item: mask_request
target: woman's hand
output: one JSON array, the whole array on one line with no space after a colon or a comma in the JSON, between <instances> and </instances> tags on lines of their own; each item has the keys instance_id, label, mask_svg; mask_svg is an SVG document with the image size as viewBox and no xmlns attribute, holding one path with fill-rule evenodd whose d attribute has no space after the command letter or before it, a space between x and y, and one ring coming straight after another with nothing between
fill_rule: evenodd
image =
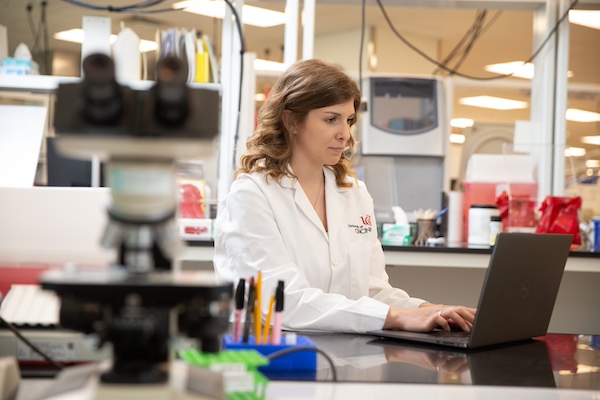
<instances>
[{"instance_id":1,"label":"woman's hand","mask_svg":"<svg viewBox=\"0 0 600 400\"><path fill-rule=\"evenodd\" d=\"M449 332L452 326L460 327L464 331L470 332L476 313L476 309L462 306L447 306L436 304L425 303L418 308L414 309L390 308L383 329L398 329L408 331L423 332L427 332L439 327Z\"/></svg>"}]
</instances>

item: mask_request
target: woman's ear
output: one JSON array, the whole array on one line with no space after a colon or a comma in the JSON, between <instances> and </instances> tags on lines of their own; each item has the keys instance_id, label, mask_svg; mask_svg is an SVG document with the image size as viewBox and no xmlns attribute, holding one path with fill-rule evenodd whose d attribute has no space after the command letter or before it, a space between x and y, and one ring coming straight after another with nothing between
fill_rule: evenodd
<instances>
[{"instance_id":1,"label":"woman's ear","mask_svg":"<svg viewBox=\"0 0 600 400\"><path fill-rule=\"evenodd\" d=\"M296 133L292 124L292 111L286 109L283 114L282 121L283 119L283 124L288 132L291 132L292 134Z\"/></svg>"}]
</instances>

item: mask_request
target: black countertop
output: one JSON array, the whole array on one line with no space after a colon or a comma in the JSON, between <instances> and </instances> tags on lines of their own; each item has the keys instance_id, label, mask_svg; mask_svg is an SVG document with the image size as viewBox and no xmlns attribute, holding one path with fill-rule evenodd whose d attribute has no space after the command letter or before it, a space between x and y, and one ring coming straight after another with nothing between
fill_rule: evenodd
<instances>
[{"instance_id":1,"label":"black countertop","mask_svg":"<svg viewBox=\"0 0 600 400\"><path fill-rule=\"evenodd\" d=\"M535 340L482 349L474 351L455 350L432 345L421 345L395 340L389 340L363 335L326 333L310 333L305 335L332 359L335 365L338 380L344 382L377 382L400 383L513 386L518 387L537 387L600 390L600 336L563 334L549 334ZM332 379L331 365L320 355L317 359L317 371L311 372L291 371L265 374L271 379L328 381Z\"/></svg>"},{"instance_id":2,"label":"black countertop","mask_svg":"<svg viewBox=\"0 0 600 400\"><path fill-rule=\"evenodd\" d=\"M465 244L449 245L421 246L407 245L409 246L397 246L383 245L384 251L398 251L424 253L443 253L466 254L491 254L494 247L486 246L474 246ZM570 256L575 257L600 258L600 252L595 252L572 250ZM214 247L214 241L210 240L199 240L197 241L186 241L186 245L193 247Z\"/></svg>"}]
</instances>

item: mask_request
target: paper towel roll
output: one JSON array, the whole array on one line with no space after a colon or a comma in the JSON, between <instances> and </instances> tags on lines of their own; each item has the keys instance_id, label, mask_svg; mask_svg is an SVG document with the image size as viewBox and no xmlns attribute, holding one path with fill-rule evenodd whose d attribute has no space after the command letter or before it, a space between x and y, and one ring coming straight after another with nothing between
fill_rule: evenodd
<instances>
[{"instance_id":1,"label":"paper towel roll","mask_svg":"<svg viewBox=\"0 0 600 400\"><path fill-rule=\"evenodd\" d=\"M464 241L463 232L464 227L463 208L463 192L453 191L448 193L448 223L447 242L450 244L456 244Z\"/></svg>"}]
</instances>

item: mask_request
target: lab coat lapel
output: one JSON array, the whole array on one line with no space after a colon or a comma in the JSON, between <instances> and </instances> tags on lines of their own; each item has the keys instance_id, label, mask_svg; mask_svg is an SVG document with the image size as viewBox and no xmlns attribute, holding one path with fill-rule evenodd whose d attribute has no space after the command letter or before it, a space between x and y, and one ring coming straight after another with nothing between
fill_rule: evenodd
<instances>
[{"instance_id":1,"label":"lab coat lapel","mask_svg":"<svg viewBox=\"0 0 600 400\"><path fill-rule=\"evenodd\" d=\"M348 201L347 196L347 189L342 188L338 188L334 173L327 169L325 169L326 183L326 208L329 234L329 238L333 240L342 228L345 220L344 215L345 215Z\"/></svg>"},{"instance_id":2,"label":"lab coat lapel","mask_svg":"<svg viewBox=\"0 0 600 400\"><path fill-rule=\"evenodd\" d=\"M325 237L328 239L322 223L319 218L317 214L298 181L292 178L287 177L283 177L281 181L281 187L288 187L293 190L293 195L294 201L296 205L312 223L316 225Z\"/></svg>"}]
</instances>

